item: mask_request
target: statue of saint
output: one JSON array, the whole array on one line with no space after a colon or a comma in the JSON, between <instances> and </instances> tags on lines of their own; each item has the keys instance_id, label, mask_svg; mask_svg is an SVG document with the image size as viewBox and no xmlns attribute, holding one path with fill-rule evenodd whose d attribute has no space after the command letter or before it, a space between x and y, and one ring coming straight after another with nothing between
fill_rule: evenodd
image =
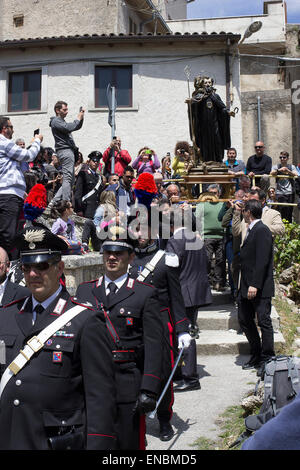
<instances>
[{"instance_id":1,"label":"statue of saint","mask_svg":"<svg viewBox=\"0 0 300 470\"><path fill-rule=\"evenodd\" d=\"M231 144L230 131L230 116L234 116L235 112L229 112L213 86L213 79L209 77L196 76L194 80L194 86L195 90L192 94L192 98L185 100L188 104L188 109L190 132L190 136L193 142L196 155L196 164L203 162L222 162L224 157L224 150L230 148Z\"/></svg>"}]
</instances>

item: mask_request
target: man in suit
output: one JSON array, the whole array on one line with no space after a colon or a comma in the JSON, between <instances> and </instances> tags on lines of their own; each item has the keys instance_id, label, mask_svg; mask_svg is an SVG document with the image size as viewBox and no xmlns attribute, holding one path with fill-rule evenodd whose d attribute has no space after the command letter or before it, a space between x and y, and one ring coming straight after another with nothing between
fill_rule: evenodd
<instances>
[{"instance_id":1,"label":"man in suit","mask_svg":"<svg viewBox=\"0 0 300 470\"><path fill-rule=\"evenodd\" d=\"M60 285L60 279L65 265L61 259L61 252L67 249L66 243L42 225L36 223L19 233L14 243L20 250L22 267L26 283L30 291L30 295L2 308L0 319L0 338L6 345L6 364L1 366L0 401L0 450L65 450L69 449L106 450L113 449L116 441L115 428L115 392L114 369L103 313L95 311L85 305L78 305Z\"/></svg>"},{"instance_id":2,"label":"man in suit","mask_svg":"<svg viewBox=\"0 0 300 470\"><path fill-rule=\"evenodd\" d=\"M164 334L164 349L163 378L161 386L162 391L172 371L175 359L177 339L176 334L178 335L178 343L179 348L188 347L191 340L189 333L189 321L186 315L183 297L180 289L178 289L179 281L179 260L177 255L161 250L159 246L159 239L154 235L157 229L154 223L151 224L152 217L148 217L148 223L138 234L138 247L135 248L135 257L131 263L129 270L129 275L148 284L152 285L157 288L160 305L160 318L163 324ZM158 408L157 416L159 421L160 429L159 436L162 441L168 441L173 437L174 431L170 423L173 414L172 407L174 400L173 387L172 382Z\"/></svg>"},{"instance_id":3,"label":"man in suit","mask_svg":"<svg viewBox=\"0 0 300 470\"><path fill-rule=\"evenodd\" d=\"M244 210L244 219L248 227L246 236L240 252L241 264L241 270L239 292L240 307L238 313L240 325L247 338L250 345L251 356L249 360L242 368L246 369L257 367L274 355L274 338L271 317L271 299L274 294L273 267L273 245L271 232L267 226L261 222L262 210L260 202L255 200L250 200L246 202ZM261 340L255 321L255 314L257 314L258 322L261 332Z\"/></svg>"},{"instance_id":4,"label":"man in suit","mask_svg":"<svg viewBox=\"0 0 300 470\"><path fill-rule=\"evenodd\" d=\"M0 246L0 308L5 305L13 301L23 297L29 294L29 290L25 287L18 284L10 281L7 276L9 272L10 267L10 263L8 255L6 251Z\"/></svg>"},{"instance_id":5,"label":"man in suit","mask_svg":"<svg viewBox=\"0 0 300 470\"><path fill-rule=\"evenodd\" d=\"M249 200L254 199L260 202L262 206L262 214L261 219L264 224L269 228L273 236L279 235L283 235L285 231L285 227L282 220L281 216L279 212L266 206L266 193L262 190L252 189L249 194ZM241 244L242 244L246 234L247 228L246 223L244 219L242 219L242 213L243 205L239 201L234 204L232 222L232 233L234 237L241 236Z\"/></svg>"},{"instance_id":6,"label":"man in suit","mask_svg":"<svg viewBox=\"0 0 300 470\"><path fill-rule=\"evenodd\" d=\"M157 396L161 388L161 371L163 360L162 346L163 342L162 331L162 325L159 314L160 308L156 289L149 285L138 281L128 275L128 265L132 263L134 256L134 249L137 242L128 232L126 228L111 225L107 226L107 237L102 244L104 267L104 275L96 280L85 283L79 285L76 294L77 301L90 302L96 307L105 309L107 328L111 337L111 348L116 370L117 400L117 423L118 449L125 450L145 450L145 414L155 409Z\"/></svg>"},{"instance_id":7,"label":"man in suit","mask_svg":"<svg viewBox=\"0 0 300 470\"><path fill-rule=\"evenodd\" d=\"M192 224L191 218L185 225L178 212L176 216L171 212L169 221L165 222L170 224L171 236L166 246L166 251L177 254L179 261L180 275L179 277L181 290L185 305L186 315L190 322L192 329L197 329L197 317L199 307L210 304L212 300L211 292L208 279L207 266L207 256L203 241L199 235L191 230ZM174 392L181 392L200 389L199 377L197 371L197 361L196 342L193 338L188 348L184 349L180 378L178 385L174 388Z\"/></svg>"}]
</instances>

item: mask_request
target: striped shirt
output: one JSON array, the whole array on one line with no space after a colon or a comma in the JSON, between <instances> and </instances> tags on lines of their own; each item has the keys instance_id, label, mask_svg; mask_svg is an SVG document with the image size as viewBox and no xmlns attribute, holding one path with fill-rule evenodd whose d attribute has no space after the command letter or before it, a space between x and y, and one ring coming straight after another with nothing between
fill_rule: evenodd
<instances>
[{"instance_id":1,"label":"striped shirt","mask_svg":"<svg viewBox=\"0 0 300 470\"><path fill-rule=\"evenodd\" d=\"M21 164L23 162L33 161L39 152L41 143L38 137L36 138L29 149L24 149L17 145L11 140L0 134L0 194L13 194L23 199L26 189L25 179L22 171Z\"/></svg>"}]
</instances>

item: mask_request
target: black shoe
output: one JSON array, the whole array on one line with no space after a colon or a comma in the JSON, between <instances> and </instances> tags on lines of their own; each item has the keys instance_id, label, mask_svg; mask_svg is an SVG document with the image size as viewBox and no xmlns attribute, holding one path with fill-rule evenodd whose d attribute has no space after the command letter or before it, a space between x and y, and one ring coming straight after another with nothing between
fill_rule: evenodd
<instances>
[{"instance_id":1,"label":"black shoe","mask_svg":"<svg viewBox=\"0 0 300 470\"><path fill-rule=\"evenodd\" d=\"M186 391L199 390L201 387L199 382L187 382L183 380L182 382L175 387L174 388L174 392L182 392Z\"/></svg>"},{"instance_id":2,"label":"black shoe","mask_svg":"<svg viewBox=\"0 0 300 470\"><path fill-rule=\"evenodd\" d=\"M259 356L251 356L250 360L242 366L242 369L246 370L247 369L256 368L260 366L261 360Z\"/></svg>"},{"instance_id":3,"label":"black shoe","mask_svg":"<svg viewBox=\"0 0 300 470\"><path fill-rule=\"evenodd\" d=\"M161 421L160 422L160 428L159 437L161 441L169 441L174 435L174 431L170 423L169 422Z\"/></svg>"}]
</instances>

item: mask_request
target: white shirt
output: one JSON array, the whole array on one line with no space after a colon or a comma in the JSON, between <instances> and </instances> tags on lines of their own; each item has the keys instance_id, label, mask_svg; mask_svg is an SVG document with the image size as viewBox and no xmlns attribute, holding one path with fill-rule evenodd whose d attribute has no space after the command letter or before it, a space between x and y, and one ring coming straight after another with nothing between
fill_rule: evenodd
<instances>
[{"instance_id":1,"label":"white shirt","mask_svg":"<svg viewBox=\"0 0 300 470\"><path fill-rule=\"evenodd\" d=\"M43 302L39 302L35 299L33 295L32 296L33 315L33 324L35 323L36 317L35 307L40 304L41 305L46 309L60 293L62 289L62 285L61 287L60 285L56 292L44 301Z\"/></svg>"},{"instance_id":2,"label":"white shirt","mask_svg":"<svg viewBox=\"0 0 300 470\"><path fill-rule=\"evenodd\" d=\"M4 294L8 279L7 277L4 282L0 284L0 304L1 306L3 296Z\"/></svg>"}]
</instances>

